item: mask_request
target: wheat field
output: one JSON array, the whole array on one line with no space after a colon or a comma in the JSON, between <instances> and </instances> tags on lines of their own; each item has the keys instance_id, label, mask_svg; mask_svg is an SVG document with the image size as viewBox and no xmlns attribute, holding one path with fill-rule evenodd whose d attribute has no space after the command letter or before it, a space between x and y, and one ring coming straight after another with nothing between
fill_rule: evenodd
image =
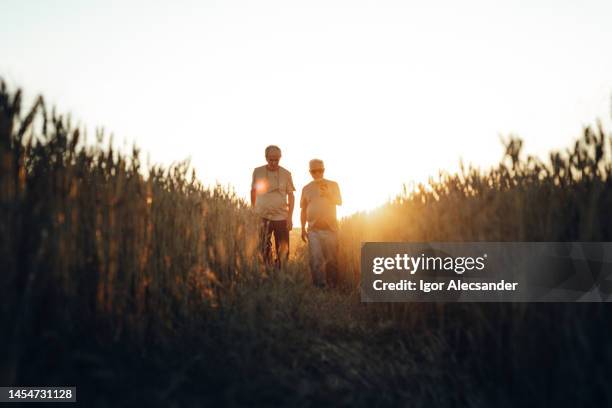
<instances>
[{"instance_id":1,"label":"wheat field","mask_svg":"<svg viewBox=\"0 0 612 408\"><path fill-rule=\"evenodd\" d=\"M320 291L310 285L306 251L296 228L291 235L292 250L289 264L280 271L263 267L258 255L258 221L246 202L225 188L203 186L185 161L169 168L143 165L137 147L129 154L116 150L101 131L93 143L65 116L49 110L42 97L26 108L19 90L10 90L3 81L0 85L0 283L2 335L0 345L6 351L0 366L1 384L78 384L80 398L91 406L154 406L261 405L322 406L354 405L453 406L612 405L611 373L612 361L612 310L605 304L361 304L358 293L360 244L368 241L612 241L612 137L599 125L585 129L573 146L542 159L522 156L522 141L514 137L505 141L505 158L496 168L482 170L467 165L459 174L442 173L428 184L399 194L379 210L349 216L340 222L340 289Z\"/></svg>"}]
</instances>

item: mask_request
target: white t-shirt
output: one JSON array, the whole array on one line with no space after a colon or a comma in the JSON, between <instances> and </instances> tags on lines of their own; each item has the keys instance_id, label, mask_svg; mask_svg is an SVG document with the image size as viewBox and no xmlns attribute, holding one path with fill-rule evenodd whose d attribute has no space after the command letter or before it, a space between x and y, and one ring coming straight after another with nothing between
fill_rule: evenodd
<instances>
[{"instance_id":1,"label":"white t-shirt","mask_svg":"<svg viewBox=\"0 0 612 408\"><path fill-rule=\"evenodd\" d=\"M281 166L275 171L268 170L267 165L254 168L252 180L252 187L256 192L255 211L263 218L276 221L281 220L286 220L288 217L288 208L287 195L291 192L295 191L295 189L290 172Z\"/></svg>"}]
</instances>

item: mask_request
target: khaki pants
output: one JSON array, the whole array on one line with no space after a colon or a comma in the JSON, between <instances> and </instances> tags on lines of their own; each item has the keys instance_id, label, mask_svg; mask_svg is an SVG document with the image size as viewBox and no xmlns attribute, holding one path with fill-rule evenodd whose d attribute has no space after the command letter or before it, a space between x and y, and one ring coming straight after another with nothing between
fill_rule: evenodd
<instances>
[{"instance_id":1,"label":"khaki pants","mask_svg":"<svg viewBox=\"0 0 612 408\"><path fill-rule=\"evenodd\" d=\"M329 230L308 230L309 261L313 284L318 287L331 286L336 286L337 282L337 271L338 241L337 232Z\"/></svg>"}]
</instances>

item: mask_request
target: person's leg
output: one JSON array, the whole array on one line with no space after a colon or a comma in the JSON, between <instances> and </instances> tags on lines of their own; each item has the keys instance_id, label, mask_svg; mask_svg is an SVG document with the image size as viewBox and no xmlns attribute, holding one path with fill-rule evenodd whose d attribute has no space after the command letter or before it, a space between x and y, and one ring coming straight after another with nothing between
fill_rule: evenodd
<instances>
[{"instance_id":1,"label":"person's leg","mask_svg":"<svg viewBox=\"0 0 612 408\"><path fill-rule=\"evenodd\" d=\"M271 254L272 246L271 240L272 234L272 230L273 232L271 221L266 219L262 219L261 232L261 253L263 261L267 266L272 264Z\"/></svg>"},{"instance_id":2,"label":"person's leg","mask_svg":"<svg viewBox=\"0 0 612 408\"><path fill-rule=\"evenodd\" d=\"M338 255L338 242L337 233L333 231L325 231L323 243L323 251L325 262L324 261L325 271L325 278L329 286L333 287L337 286L338 280L338 265L337 261Z\"/></svg>"},{"instance_id":3,"label":"person's leg","mask_svg":"<svg viewBox=\"0 0 612 408\"><path fill-rule=\"evenodd\" d=\"M277 256L277 267L287 264L289 253L289 232L287 228L287 220L282 220L280 221L273 221L274 225L275 245Z\"/></svg>"},{"instance_id":4,"label":"person's leg","mask_svg":"<svg viewBox=\"0 0 612 408\"><path fill-rule=\"evenodd\" d=\"M318 231L308 231L308 238L309 260L310 267L313 284L319 287L325 287L324 264L324 258L321 237Z\"/></svg>"}]
</instances>

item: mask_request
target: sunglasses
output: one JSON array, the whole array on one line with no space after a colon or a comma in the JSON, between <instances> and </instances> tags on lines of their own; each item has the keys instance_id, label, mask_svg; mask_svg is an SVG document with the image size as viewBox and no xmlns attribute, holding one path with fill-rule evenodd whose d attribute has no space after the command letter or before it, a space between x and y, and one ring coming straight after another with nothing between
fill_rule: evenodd
<instances>
[{"instance_id":1,"label":"sunglasses","mask_svg":"<svg viewBox=\"0 0 612 408\"><path fill-rule=\"evenodd\" d=\"M315 170L310 170L311 173L321 173L325 170L321 169L313 169Z\"/></svg>"}]
</instances>

